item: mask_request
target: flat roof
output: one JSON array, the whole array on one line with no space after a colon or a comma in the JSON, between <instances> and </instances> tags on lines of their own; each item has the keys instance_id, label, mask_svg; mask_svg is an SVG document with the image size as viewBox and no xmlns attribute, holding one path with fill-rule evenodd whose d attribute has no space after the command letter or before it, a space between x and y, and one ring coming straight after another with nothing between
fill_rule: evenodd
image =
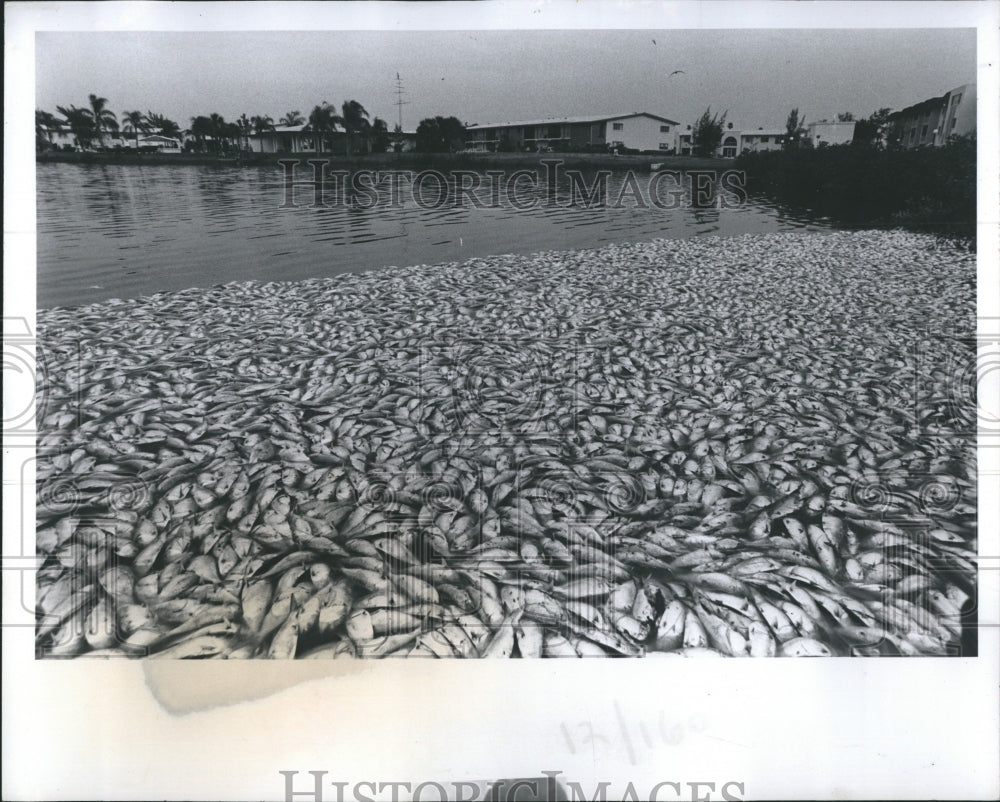
<instances>
[{"instance_id":1,"label":"flat roof","mask_svg":"<svg viewBox=\"0 0 1000 802\"><path fill-rule=\"evenodd\" d=\"M571 124L604 122L640 116L649 117L673 125L679 125L677 121L646 112L634 112L630 113L603 115L594 115L574 117L551 118L491 123L477 123L469 124L466 128L480 130L494 128L522 126L532 126L550 124Z\"/></svg>"},{"instance_id":2,"label":"flat roof","mask_svg":"<svg viewBox=\"0 0 1000 802\"><path fill-rule=\"evenodd\" d=\"M275 133L313 133L308 128L308 122L294 126L280 125L274 125L273 130L269 129L260 134L255 131L250 133L251 136L262 135L267 135ZM323 132L326 134L332 133L339 134L345 133L339 125L338 130L331 132ZM403 131L403 136L416 136L415 132ZM391 130L387 133L392 136L397 134Z\"/></svg>"}]
</instances>

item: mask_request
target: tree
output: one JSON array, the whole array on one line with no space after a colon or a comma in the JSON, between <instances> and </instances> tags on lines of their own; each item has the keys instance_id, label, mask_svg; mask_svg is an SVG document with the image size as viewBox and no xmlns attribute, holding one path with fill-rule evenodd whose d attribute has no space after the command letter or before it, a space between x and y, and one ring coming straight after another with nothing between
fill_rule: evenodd
<instances>
[{"instance_id":1,"label":"tree","mask_svg":"<svg viewBox=\"0 0 1000 802\"><path fill-rule=\"evenodd\" d=\"M122 127L123 131L133 133L134 143L137 151L138 149L138 136L140 132L144 133L148 133L150 129L149 123L146 117L139 111L122 111Z\"/></svg>"},{"instance_id":2,"label":"tree","mask_svg":"<svg viewBox=\"0 0 1000 802\"><path fill-rule=\"evenodd\" d=\"M335 132L340 119L333 106L324 101L321 105L315 106L309 116L306 129L316 134L317 142L317 152L322 153L326 135Z\"/></svg>"},{"instance_id":3,"label":"tree","mask_svg":"<svg viewBox=\"0 0 1000 802\"><path fill-rule=\"evenodd\" d=\"M252 131L252 122L244 112L237 121L236 124L241 140L241 144L244 149L249 150L249 136Z\"/></svg>"},{"instance_id":4,"label":"tree","mask_svg":"<svg viewBox=\"0 0 1000 802\"><path fill-rule=\"evenodd\" d=\"M416 133L416 147L418 151L431 153L450 152L460 149L464 146L465 134L465 127L460 120L452 116L446 118L437 116L433 118L426 118L419 123Z\"/></svg>"},{"instance_id":5,"label":"tree","mask_svg":"<svg viewBox=\"0 0 1000 802\"><path fill-rule=\"evenodd\" d=\"M217 113L213 113L208 116L210 129L214 144L214 148L217 154L221 152L223 142L230 134L229 124L225 121L224 117Z\"/></svg>"},{"instance_id":6,"label":"tree","mask_svg":"<svg viewBox=\"0 0 1000 802\"><path fill-rule=\"evenodd\" d=\"M275 128L273 120L270 116L258 115L254 115L250 121L253 132L260 136L268 132L273 132Z\"/></svg>"},{"instance_id":7,"label":"tree","mask_svg":"<svg viewBox=\"0 0 1000 802\"><path fill-rule=\"evenodd\" d=\"M146 114L147 123L151 131L156 131L164 137L179 138L182 133L178 123L160 114L155 114L148 111Z\"/></svg>"},{"instance_id":8,"label":"tree","mask_svg":"<svg viewBox=\"0 0 1000 802\"><path fill-rule=\"evenodd\" d=\"M837 114L837 122L850 122L855 120L853 113L848 111L849 112L842 112Z\"/></svg>"},{"instance_id":9,"label":"tree","mask_svg":"<svg viewBox=\"0 0 1000 802\"><path fill-rule=\"evenodd\" d=\"M712 156L721 144L727 112L723 112L721 117L712 114L709 106L696 122L692 130L691 138L693 155L700 156Z\"/></svg>"},{"instance_id":10,"label":"tree","mask_svg":"<svg viewBox=\"0 0 1000 802\"><path fill-rule=\"evenodd\" d=\"M345 100L342 105L339 120L346 133L345 154L351 156L353 142L356 137L365 135L370 127L368 120L369 114L357 100Z\"/></svg>"},{"instance_id":11,"label":"tree","mask_svg":"<svg viewBox=\"0 0 1000 802\"><path fill-rule=\"evenodd\" d=\"M76 145L82 149L90 148L97 135L91 110L70 105L69 107L57 106L57 110L63 117L74 137Z\"/></svg>"},{"instance_id":12,"label":"tree","mask_svg":"<svg viewBox=\"0 0 1000 802\"><path fill-rule=\"evenodd\" d=\"M879 149L884 148L886 135L889 127L889 117L891 112L890 108L881 108L868 117L856 121L852 144L861 147L873 147Z\"/></svg>"},{"instance_id":13,"label":"tree","mask_svg":"<svg viewBox=\"0 0 1000 802\"><path fill-rule=\"evenodd\" d=\"M204 149L206 138L212 135L213 128L211 120L202 114L191 119L191 126L189 130L190 135L195 138L195 148L200 151Z\"/></svg>"},{"instance_id":14,"label":"tree","mask_svg":"<svg viewBox=\"0 0 1000 802\"><path fill-rule=\"evenodd\" d=\"M805 120L804 116L800 116L799 108L793 108L786 119L786 133L784 144L784 149L794 149L800 146L803 138L807 132L804 124Z\"/></svg>"},{"instance_id":15,"label":"tree","mask_svg":"<svg viewBox=\"0 0 1000 802\"><path fill-rule=\"evenodd\" d=\"M904 129L901 121L898 119L887 122L885 129L885 142L887 150L898 150L902 148Z\"/></svg>"},{"instance_id":16,"label":"tree","mask_svg":"<svg viewBox=\"0 0 1000 802\"><path fill-rule=\"evenodd\" d=\"M228 153L230 149L240 151L244 133L244 128L240 122L224 122L221 127L222 150Z\"/></svg>"},{"instance_id":17,"label":"tree","mask_svg":"<svg viewBox=\"0 0 1000 802\"><path fill-rule=\"evenodd\" d=\"M300 125L306 122L306 119L302 116L298 110L290 111L279 119L279 124L286 126L295 126Z\"/></svg>"},{"instance_id":18,"label":"tree","mask_svg":"<svg viewBox=\"0 0 1000 802\"><path fill-rule=\"evenodd\" d=\"M118 126L117 118L114 113L106 108L108 102L106 98L100 97L94 94L89 95L90 112L92 116L95 133L100 145L103 146L103 136L106 131L118 131Z\"/></svg>"},{"instance_id":19,"label":"tree","mask_svg":"<svg viewBox=\"0 0 1000 802\"><path fill-rule=\"evenodd\" d=\"M383 153L388 150L390 139L387 122L376 116L371 126L372 151L376 153Z\"/></svg>"},{"instance_id":20,"label":"tree","mask_svg":"<svg viewBox=\"0 0 1000 802\"><path fill-rule=\"evenodd\" d=\"M36 148L39 151L49 149L53 144L52 138L55 129L59 127L60 123L59 119L54 115L49 112L35 109L35 126Z\"/></svg>"}]
</instances>

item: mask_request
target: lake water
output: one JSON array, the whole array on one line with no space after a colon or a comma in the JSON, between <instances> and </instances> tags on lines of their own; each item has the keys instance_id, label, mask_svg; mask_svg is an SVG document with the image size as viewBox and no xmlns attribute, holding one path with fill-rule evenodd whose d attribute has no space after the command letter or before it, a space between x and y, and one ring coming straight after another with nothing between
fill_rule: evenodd
<instances>
[{"instance_id":1,"label":"lake water","mask_svg":"<svg viewBox=\"0 0 1000 802\"><path fill-rule=\"evenodd\" d=\"M284 167L41 165L37 167L37 213L38 227L37 306L68 306L242 280L293 280L382 267L460 260L494 254L595 247L608 243L659 238L831 229L829 220L806 217L760 199L740 199L732 183L699 180L708 193L697 198L690 175L679 184L671 177L650 188L651 172L612 172L603 191L592 170L575 179L562 169L549 182L543 167L517 179L509 167L501 177L480 171L457 180L470 190L464 194L432 175L413 173L376 184L361 178L353 191L328 179L321 197L324 206L314 207L313 169L303 161L293 175L304 184L294 188L290 207ZM572 192L599 188L592 201Z\"/></svg>"}]
</instances>

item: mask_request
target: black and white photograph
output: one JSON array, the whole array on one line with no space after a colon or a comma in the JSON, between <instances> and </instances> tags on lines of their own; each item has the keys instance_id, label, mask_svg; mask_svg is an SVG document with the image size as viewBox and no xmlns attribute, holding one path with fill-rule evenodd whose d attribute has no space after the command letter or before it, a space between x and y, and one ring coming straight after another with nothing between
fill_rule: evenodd
<instances>
[{"instance_id":1,"label":"black and white photograph","mask_svg":"<svg viewBox=\"0 0 1000 802\"><path fill-rule=\"evenodd\" d=\"M870 678L995 670L997 545L980 507L996 490L1000 418L993 367L1000 357L996 264L996 54L997 3L957 4L958 23L928 2L926 25L876 3L818 4L814 25L801 5L712 3L597 4L371 3L345 4L162 4L9 4L38 14L18 56L29 68L35 135L28 141L26 114L4 119L19 130L17 166L8 145L5 250L19 244L23 261L4 260L5 609L31 671L117 672L134 663L157 702L175 716L309 688L293 678L335 677L430 676L462 659L478 661L459 681L471 695L479 670L513 681L523 669L493 660L542 659L537 677L577 676L561 657L608 678L750 677L827 677L831 694L851 694L832 672ZM610 730L584 710L546 725L562 753L593 762L585 776L559 756L481 780L450 786L437 774L333 783L336 762L268 764L261 799L774 798L776 788L737 772L636 771L634 784L597 766L597 743L633 767L676 744L703 756L721 731L707 708L638 707L614 697ZM864 777L783 785L787 798L895 792ZM998 784L993 772L949 787L954 797L986 798ZM982 754L979 746L943 758L956 768ZM12 197L12 174L33 177L33 190ZM271 677L256 692L240 676Z\"/></svg>"}]
</instances>

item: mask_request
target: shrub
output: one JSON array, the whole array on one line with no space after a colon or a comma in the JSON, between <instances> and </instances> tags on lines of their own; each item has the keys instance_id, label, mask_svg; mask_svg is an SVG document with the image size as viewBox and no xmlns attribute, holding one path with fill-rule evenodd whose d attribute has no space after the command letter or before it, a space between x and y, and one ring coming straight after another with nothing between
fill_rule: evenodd
<instances>
[{"instance_id":1,"label":"shrub","mask_svg":"<svg viewBox=\"0 0 1000 802\"><path fill-rule=\"evenodd\" d=\"M849 225L900 225L966 236L974 234L976 215L976 164L975 141L954 141L943 147L914 150L883 150L845 145L826 148L747 153L737 159L736 168L747 172L747 189L795 206L804 206Z\"/></svg>"}]
</instances>

